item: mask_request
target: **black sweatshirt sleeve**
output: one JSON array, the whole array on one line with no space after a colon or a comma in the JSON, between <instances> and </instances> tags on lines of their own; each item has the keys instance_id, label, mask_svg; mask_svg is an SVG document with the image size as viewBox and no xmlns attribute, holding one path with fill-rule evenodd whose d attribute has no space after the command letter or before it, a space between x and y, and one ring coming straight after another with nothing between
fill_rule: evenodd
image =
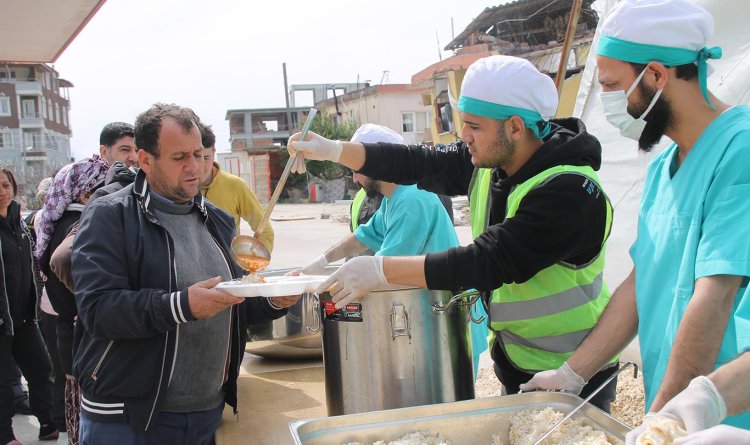
<instances>
[{"instance_id":1,"label":"black sweatshirt sleeve","mask_svg":"<svg viewBox=\"0 0 750 445\"><path fill-rule=\"evenodd\" d=\"M523 283L545 268L562 261L578 265L585 264L598 254L603 240L606 222L606 197L598 188L586 189L582 186L587 179L579 175L565 174L555 178L543 186L529 192L522 201L514 217L492 225L470 245L427 255L425 265L426 282L430 289L462 290L472 288L487 291L500 287L504 283Z\"/></svg>"},{"instance_id":2,"label":"black sweatshirt sleeve","mask_svg":"<svg viewBox=\"0 0 750 445\"><path fill-rule=\"evenodd\" d=\"M385 143L364 144L366 152L365 164L359 172L371 178L406 185L417 184L418 188L444 195L454 196L467 194L474 169L470 156L462 141L442 148L430 147L419 145L404 145Z\"/></svg>"}]
</instances>

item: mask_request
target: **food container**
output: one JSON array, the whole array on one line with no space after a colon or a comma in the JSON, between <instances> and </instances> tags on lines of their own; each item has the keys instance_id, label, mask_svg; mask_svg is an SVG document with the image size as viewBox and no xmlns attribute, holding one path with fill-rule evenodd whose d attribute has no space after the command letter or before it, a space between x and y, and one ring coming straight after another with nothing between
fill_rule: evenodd
<instances>
[{"instance_id":1,"label":"food container","mask_svg":"<svg viewBox=\"0 0 750 445\"><path fill-rule=\"evenodd\" d=\"M368 445L378 440L393 440L413 431L425 431L442 434L455 445L490 445L494 434L501 435L507 441L511 416L516 412L527 409L542 409L550 407L564 413L571 411L582 402L581 398L571 394L556 392L535 392L514 395L396 409L290 422L290 430L296 445L336 445L357 441ZM581 422L604 432L613 444L623 444L625 435L631 430L628 426L590 404L580 409L573 417Z\"/></svg>"},{"instance_id":2,"label":"food container","mask_svg":"<svg viewBox=\"0 0 750 445\"><path fill-rule=\"evenodd\" d=\"M325 372L326 405L329 416L474 399L474 381L469 314L469 307L456 304L449 309L445 309L452 297L451 292L404 287L389 286L369 293L361 301L361 307L348 311L352 318L323 319L323 349ZM324 303L329 295L325 293L320 296Z\"/></svg>"}]
</instances>

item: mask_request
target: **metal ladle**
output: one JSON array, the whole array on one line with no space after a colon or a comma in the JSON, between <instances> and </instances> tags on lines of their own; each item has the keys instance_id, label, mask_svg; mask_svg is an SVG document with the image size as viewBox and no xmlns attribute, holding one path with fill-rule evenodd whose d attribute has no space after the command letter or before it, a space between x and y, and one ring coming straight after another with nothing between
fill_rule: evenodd
<instances>
[{"instance_id":1,"label":"metal ladle","mask_svg":"<svg viewBox=\"0 0 750 445\"><path fill-rule=\"evenodd\" d=\"M297 158L296 153L288 158L289 159L280 177L275 189L258 226L253 236L239 235L234 237L231 244L231 248L235 261L246 271L253 273L267 266L270 262L271 254L267 247L258 239L269 220L271 213L283 189L292 167ZM311 108L302 129L301 133L300 140L304 140L317 112L315 108Z\"/></svg>"}]
</instances>

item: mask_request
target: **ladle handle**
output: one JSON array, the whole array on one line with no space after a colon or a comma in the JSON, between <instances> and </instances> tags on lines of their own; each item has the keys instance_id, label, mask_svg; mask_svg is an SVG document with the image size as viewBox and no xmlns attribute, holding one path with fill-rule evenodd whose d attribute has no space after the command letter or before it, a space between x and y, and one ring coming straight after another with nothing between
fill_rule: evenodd
<instances>
[{"instance_id":1,"label":"ladle handle","mask_svg":"<svg viewBox=\"0 0 750 445\"><path fill-rule=\"evenodd\" d=\"M292 167L298 155L296 154L290 157L282 173L271 198L268 204L260 222L255 232L255 237L258 238L267 224L273 209L283 189ZM309 112L301 133L300 140L304 140L318 110L311 108Z\"/></svg>"}]
</instances>

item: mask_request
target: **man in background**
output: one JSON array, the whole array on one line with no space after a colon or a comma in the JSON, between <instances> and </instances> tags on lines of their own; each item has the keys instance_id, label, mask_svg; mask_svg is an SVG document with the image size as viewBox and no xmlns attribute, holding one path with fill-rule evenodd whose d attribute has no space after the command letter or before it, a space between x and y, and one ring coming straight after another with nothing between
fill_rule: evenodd
<instances>
[{"instance_id":1,"label":"man in background","mask_svg":"<svg viewBox=\"0 0 750 445\"><path fill-rule=\"evenodd\" d=\"M236 233L240 234L240 219L246 220L254 232L257 228L263 215L263 209L255 194L250 189L247 184L242 178L221 170L219 164L215 160L216 150L215 143L216 139L210 125L199 124L204 151L202 159L203 169L201 175L201 181L200 190L202 195L220 208L224 210L234 217ZM271 252L273 248L274 234L271 225L267 223L259 239Z\"/></svg>"}]
</instances>

